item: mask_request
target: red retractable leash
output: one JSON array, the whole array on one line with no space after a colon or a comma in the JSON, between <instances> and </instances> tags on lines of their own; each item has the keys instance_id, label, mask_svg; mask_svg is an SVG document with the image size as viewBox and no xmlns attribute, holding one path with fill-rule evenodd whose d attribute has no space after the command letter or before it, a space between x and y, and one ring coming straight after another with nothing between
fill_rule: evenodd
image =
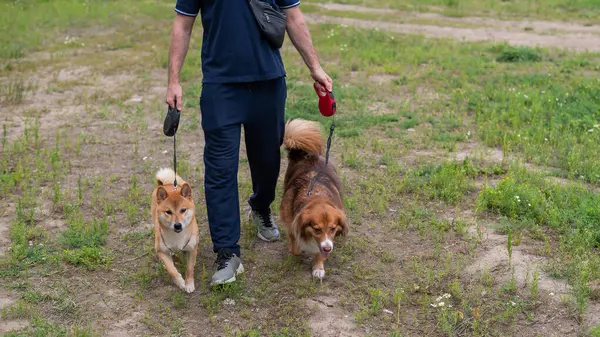
<instances>
[{"instance_id":1,"label":"red retractable leash","mask_svg":"<svg viewBox=\"0 0 600 337\"><path fill-rule=\"evenodd\" d=\"M319 98L318 107L320 112L322 116L327 117L333 117L330 129L329 138L328 136L325 158L325 164L324 168L326 168L328 164L329 156L331 145L332 136L335 128L335 120L334 116L337 108L335 97L333 91L329 92L324 92L319 90L316 83L314 83L313 87ZM311 181L310 185L307 191L306 195L309 195L322 171L322 168L314 177Z\"/></svg>"},{"instance_id":2,"label":"red retractable leash","mask_svg":"<svg viewBox=\"0 0 600 337\"><path fill-rule=\"evenodd\" d=\"M315 91L319 97L319 101L318 105L320 113L325 117L330 117L334 115L336 111L336 102L335 97L333 92L323 92L318 89L315 82L313 86Z\"/></svg>"}]
</instances>

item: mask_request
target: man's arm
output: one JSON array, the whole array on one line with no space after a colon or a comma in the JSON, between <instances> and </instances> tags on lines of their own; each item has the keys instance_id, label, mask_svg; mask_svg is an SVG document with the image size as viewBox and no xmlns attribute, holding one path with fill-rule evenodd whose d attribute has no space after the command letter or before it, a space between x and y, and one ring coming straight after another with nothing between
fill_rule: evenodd
<instances>
[{"instance_id":1,"label":"man's arm","mask_svg":"<svg viewBox=\"0 0 600 337\"><path fill-rule=\"evenodd\" d=\"M320 86L328 91L332 91L332 79L325 73L320 64L315 50L313 46L309 31L304 19L303 15L299 7L296 6L288 9L284 9L287 17L287 32L290 39L302 57L305 63L309 69L312 77Z\"/></svg>"},{"instance_id":2,"label":"man's arm","mask_svg":"<svg viewBox=\"0 0 600 337\"><path fill-rule=\"evenodd\" d=\"M192 30L196 17L192 16L188 16L177 13L174 22L171 36L169 57L168 74L168 86L166 98L166 102L172 109L176 102L177 110L181 110L183 105L182 98L182 89L179 83L179 75L188 50Z\"/></svg>"}]
</instances>

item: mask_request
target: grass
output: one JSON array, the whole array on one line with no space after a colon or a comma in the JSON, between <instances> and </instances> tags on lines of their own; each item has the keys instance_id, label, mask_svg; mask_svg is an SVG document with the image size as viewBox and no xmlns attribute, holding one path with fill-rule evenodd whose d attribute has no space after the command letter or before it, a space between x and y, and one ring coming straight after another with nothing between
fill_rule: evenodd
<instances>
[{"instance_id":1,"label":"grass","mask_svg":"<svg viewBox=\"0 0 600 337\"><path fill-rule=\"evenodd\" d=\"M517 170L506 177L495 187L485 188L480 195L478 202L479 208L490 210L511 219L515 227L522 230L537 232L539 227L546 226L558 232L561 238L560 243L560 249L554 257L562 263L553 265L552 273L562 278L566 278L574 285L573 292L576 308L579 315L583 315L587 306L590 293L589 283L600 278L599 270L600 261L597 257L597 250L600 244L600 234L597 227L599 214L600 199L597 194L580 185L575 185L566 187L546 182L541 176L522 170ZM533 286L532 291L537 293L537 286Z\"/></svg>"},{"instance_id":2,"label":"grass","mask_svg":"<svg viewBox=\"0 0 600 337\"><path fill-rule=\"evenodd\" d=\"M255 240L255 228L243 220L241 244L246 272L236 284L214 289L208 286L214 256L205 219L202 148L197 99L202 82L198 54L190 52L182 71L185 109L178 139L178 171L193 186L201 235L194 294L185 294L176 289L153 253L153 230L148 211L155 169L171 165L172 143L159 133L165 109L162 103L172 5L161 1L138 4L130 1L80 2L54 0L38 4L23 2L2 4L2 24L13 37L0 50L2 100L12 111L4 118L0 164L0 227L6 222L11 243L0 263L1 292L12 304L3 310L3 320L27 319L31 326L11 335L85 336L124 333L113 329L124 326L131 335L182 335L190 333L236 336L310 336L322 324L359 334L402 336L416 334L483 336L515 334L525 328L541 331L543 313L551 311L559 324L577 326L581 335L595 335L599 329L582 324L597 291L594 285L599 279L597 167L598 55L397 35L381 30L366 30L331 24L311 25L311 32L325 68L333 78L339 106L331 156L341 177L352 234L339 244L326 265L327 276L322 283L311 279L309 259L290 257L284 242L265 244ZM575 18L598 10L591 3L551 1L532 7L519 0L505 2L440 1L410 2L401 0L376 4L402 9L426 10L426 6L441 6L434 11L458 14L477 14L501 8L501 14ZM288 41L282 51L288 74L288 101L285 118L305 118L321 122L325 135L331 122L318 114L308 72ZM546 281L552 277L565 280L573 287L562 305L550 300ZM517 257L536 251L542 267L521 281ZM473 267L496 243L507 257L489 269ZM247 198L253 190L243 149L239 177L241 199ZM198 28L193 34L190 50L199 50L201 35ZM31 102L36 95L47 95L43 109ZM59 80L61 69L72 70L74 79ZM497 228L498 242L486 241L491 229ZM486 154L489 147L503 154L501 159ZM124 103L133 96L143 97L142 102ZM52 86L33 85L51 78ZM273 208L278 209L280 188Z\"/></svg>"}]
</instances>

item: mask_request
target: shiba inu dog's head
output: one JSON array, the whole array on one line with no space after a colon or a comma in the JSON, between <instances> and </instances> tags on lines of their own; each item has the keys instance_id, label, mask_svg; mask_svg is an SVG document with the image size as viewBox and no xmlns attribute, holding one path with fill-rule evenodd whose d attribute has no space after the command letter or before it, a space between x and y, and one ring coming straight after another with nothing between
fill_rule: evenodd
<instances>
[{"instance_id":1,"label":"shiba inu dog's head","mask_svg":"<svg viewBox=\"0 0 600 337\"><path fill-rule=\"evenodd\" d=\"M190 224L195 212L195 206L192 197L192 190L188 183L183 183L178 189L169 192L162 186L158 186L156 194L158 218L161 226L167 229L173 230L174 232L178 233L182 231Z\"/></svg>"}]
</instances>

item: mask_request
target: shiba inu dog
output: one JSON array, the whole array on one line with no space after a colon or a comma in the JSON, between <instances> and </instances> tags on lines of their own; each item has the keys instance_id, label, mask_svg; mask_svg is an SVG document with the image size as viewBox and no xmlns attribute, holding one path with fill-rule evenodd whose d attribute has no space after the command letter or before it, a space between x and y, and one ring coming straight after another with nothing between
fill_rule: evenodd
<instances>
[{"instance_id":1,"label":"shiba inu dog","mask_svg":"<svg viewBox=\"0 0 600 337\"><path fill-rule=\"evenodd\" d=\"M195 291L194 278L194 270L197 253L197 248L199 240L198 227L195 215L195 206L192 196L192 190L189 184L182 179L170 168L162 168L156 174L157 185L152 194L151 212L155 230L155 249L157 256L164 264L173 282L181 289L188 293ZM173 255L179 252L185 252L187 264L185 280L173 264ZM172 185L177 177L177 186Z\"/></svg>"}]
</instances>

